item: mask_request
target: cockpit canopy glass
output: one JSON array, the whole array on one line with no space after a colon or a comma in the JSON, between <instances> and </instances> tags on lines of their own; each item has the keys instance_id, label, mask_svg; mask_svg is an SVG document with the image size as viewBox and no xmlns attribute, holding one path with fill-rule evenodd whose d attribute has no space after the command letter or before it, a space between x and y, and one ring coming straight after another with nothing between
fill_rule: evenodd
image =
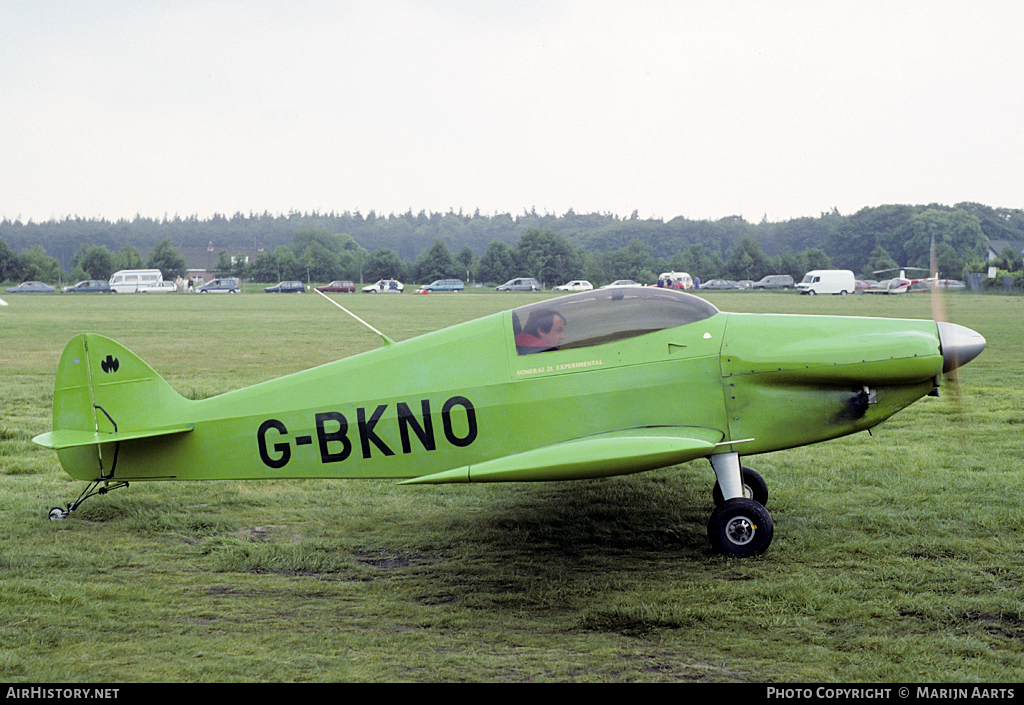
<instances>
[{"instance_id":1,"label":"cockpit canopy glass","mask_svg":"<svg viewBox=\"0 0 1024 705\"><path fill-rule=\"evenodd\" d=\"M587 347L638 336L707 319L718 313L718 309L702 298L669 289L637 286L595 290L535 303L515 309L512 318L517 351L520 355L556 350Z\"/></svg>"}]
</instances>

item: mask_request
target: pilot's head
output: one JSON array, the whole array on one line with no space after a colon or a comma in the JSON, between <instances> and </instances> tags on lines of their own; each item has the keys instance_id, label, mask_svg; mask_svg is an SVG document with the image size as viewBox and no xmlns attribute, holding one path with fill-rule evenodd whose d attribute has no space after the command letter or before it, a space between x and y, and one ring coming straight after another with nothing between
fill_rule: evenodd
<instances>
[{"instance_id":1,"label":"pilot's head","mask_svg":"<svg viewBox=\"0 0 1024 705\"><path fill-rule=\"evenodd\" d=\"M557 347L564 341L566 320L562 315L552 309L538 309L531 313L523 331L542 340L553 347Z\"/></svg>"}]
</instances>

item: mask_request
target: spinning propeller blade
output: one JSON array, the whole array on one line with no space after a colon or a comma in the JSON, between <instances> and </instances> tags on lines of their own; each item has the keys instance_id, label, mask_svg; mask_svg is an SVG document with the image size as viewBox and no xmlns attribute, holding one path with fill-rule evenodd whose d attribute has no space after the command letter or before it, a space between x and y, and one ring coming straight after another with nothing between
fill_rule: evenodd
<instances>
[{"instance_id":1,"label":"spinning propeller blade","mask_svg":"<svg viewBox=\"0 0 1024 705\"><path fill-rule=\"evenodd\" d=\"M985 338L971 329L948 322L942 294L939 284L934 236L932 236L930 246L931 303L933 319L937 324L941 349L943 357L943 372L952 393L961 425L966 422L965 406L961 387L959 383L957 369L972 360L984 350L986 343Z\"/></svg>"}]
</instances>

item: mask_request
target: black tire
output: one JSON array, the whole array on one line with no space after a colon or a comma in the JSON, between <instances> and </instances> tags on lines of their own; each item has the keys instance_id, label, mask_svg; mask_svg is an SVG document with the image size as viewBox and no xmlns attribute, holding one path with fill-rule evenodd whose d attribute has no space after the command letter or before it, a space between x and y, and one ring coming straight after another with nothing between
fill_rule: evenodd
<instances>
[{"instance_id":1,"label":"black tire","mask_svg":"<svg viewBox=\"0 0 1024 705\"><path fill-rule=\"evenodd\" d=\"M759 555L765 551L771 544L774 529L772 520L766 509L758 503L744 498L737 498L729 500L713 511L708 523L708 538L714 550L735 557L749 557Z\"/></svg>"},{"instance_id":2,"label":"black tire","mask_svg":"<svg viewBox=\"0 0 1024 705\"><path fill-rule=\"evenodd\" d=\"M763 477L757 472L751 468L742 465L741 470L744 494L745 498L750 499L764 506L767 505L769 494L767 484ZM713 490L713 500L716 506L721 506L725 500L719 484L716 480Z\"/></svg>"}]
</instances>

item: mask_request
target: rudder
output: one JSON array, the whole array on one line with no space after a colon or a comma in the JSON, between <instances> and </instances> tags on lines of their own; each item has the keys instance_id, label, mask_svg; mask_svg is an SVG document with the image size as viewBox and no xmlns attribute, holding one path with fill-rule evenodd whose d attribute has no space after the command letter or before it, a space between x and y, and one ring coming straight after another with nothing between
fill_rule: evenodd
<instances>
[{"instance_id":1,"label":"rudder","mask_svg":"<svg viewBox=\"0 0 1024 705\"><path fill-rule=\"evenodd\" d=\"M33 438L37 444L57 450L62 466L73 477L89 480L102 478L112 473L117 443L128 440L186 432L192 430L192 424L185 422L188 402L176 392L144 361L119 343L98 334L80 334L69 340L58 366L54 393L53 431Z\"/></svg>"}]
</instances>

